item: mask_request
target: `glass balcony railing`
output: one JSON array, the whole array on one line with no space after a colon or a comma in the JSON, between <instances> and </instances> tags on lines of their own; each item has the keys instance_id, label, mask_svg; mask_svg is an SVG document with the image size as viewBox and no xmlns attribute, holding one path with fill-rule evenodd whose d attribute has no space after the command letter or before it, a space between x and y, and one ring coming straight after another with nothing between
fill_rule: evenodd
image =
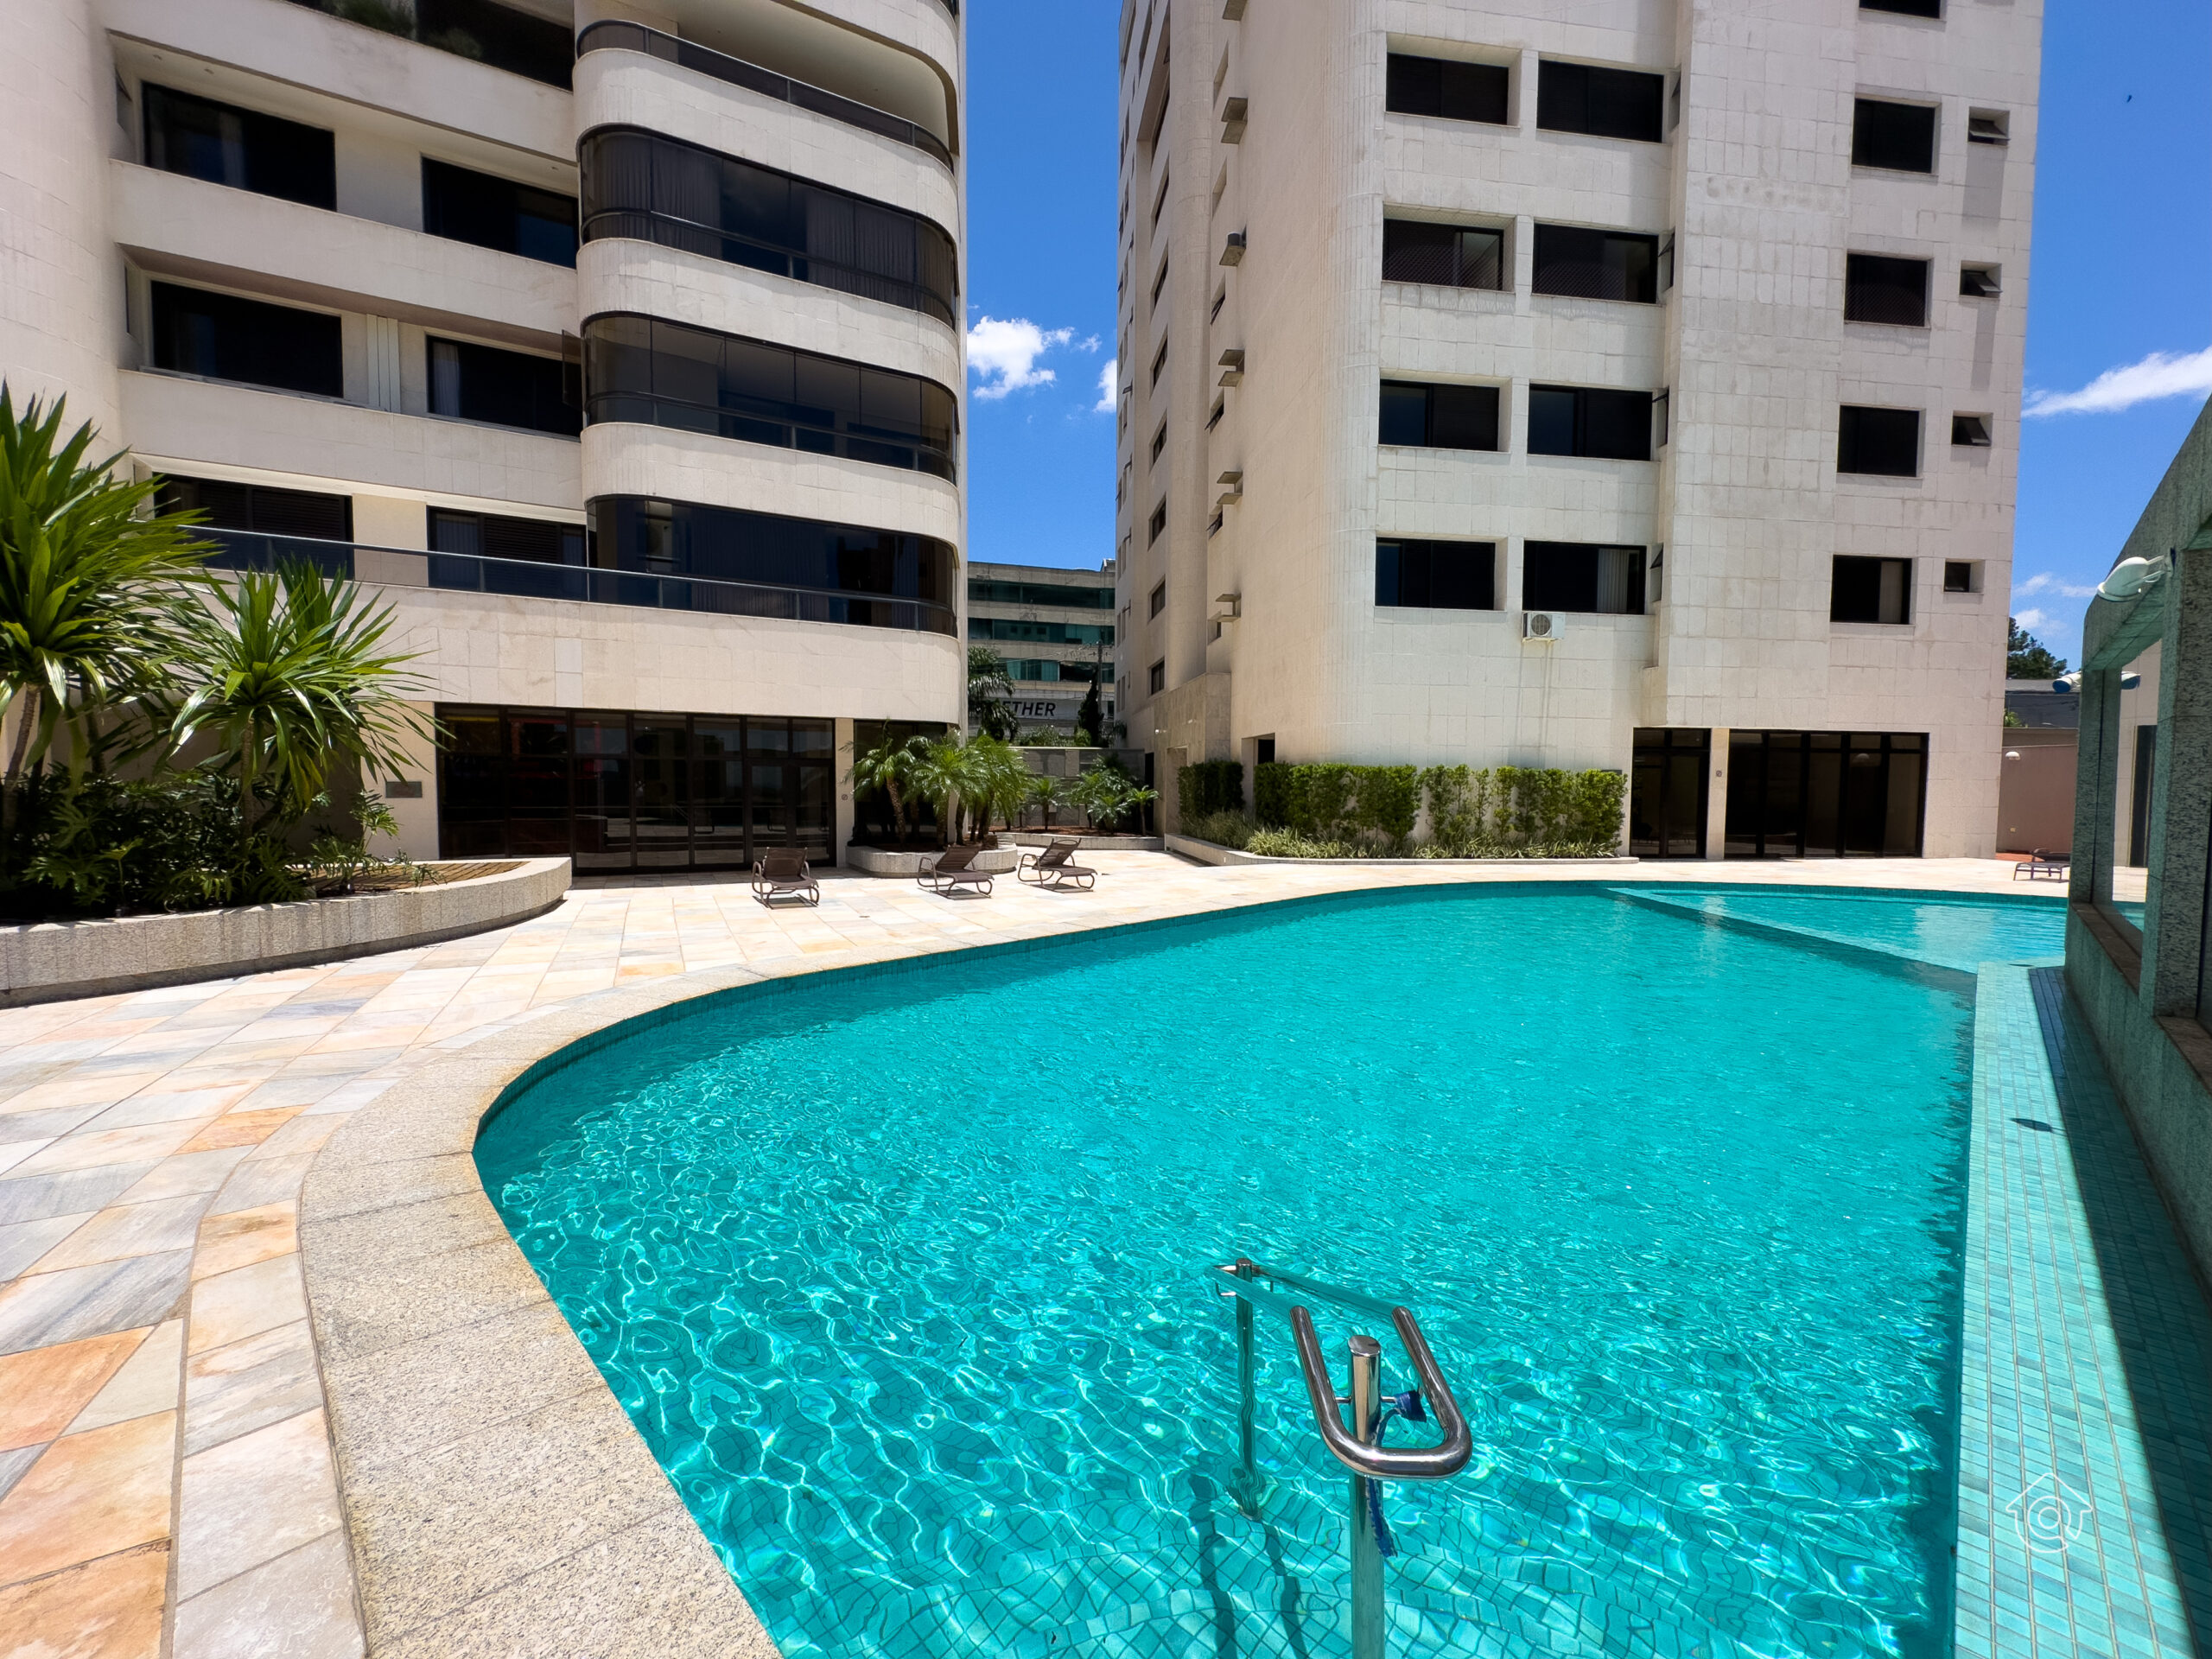
<instances>
[{"instance_id":1,"label":"glass balcony railing","mask_svg":"<svg viewBox=\"0 0 2212 1659\"><path fill-rule=\"evenodd\" d=\"M624 49L640 52L702 74L752 90L920 149L950 168L953 160L946 146L927 130L912 122L688 41L682 40L636 23L605 20L587 27L577 38L578 54L595 49Z\"/></svg>"},{"instance_id":2,"label":"glass balcony railing","mask_svg":"<svg viewBox=\"0 0 2212 1659\"><path fill-rule=\"evenodd\" d=\"M681 575L453 554L203 527L196 531L221 549L206 561L212 569L270 571L287 564L307 564L329 575L383 584L726 615L957 634L954 612L947 606L887 595L742 582Z\"/></svg>"},{"instance_id":3,"label":"glass balcony railing","mask_svg":"<svg viewBox=\"0 0 2212 1659\"><path fill-rule=\"evenodd\" d=\"M570 87L574 50L569 27L492 0L294 0L295 3L563 89Z\"/></svg>"}]
</instances>

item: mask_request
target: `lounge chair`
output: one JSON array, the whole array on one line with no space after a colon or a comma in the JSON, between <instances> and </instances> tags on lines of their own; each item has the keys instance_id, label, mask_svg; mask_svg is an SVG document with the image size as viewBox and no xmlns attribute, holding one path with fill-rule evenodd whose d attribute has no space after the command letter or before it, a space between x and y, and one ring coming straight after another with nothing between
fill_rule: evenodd
<instances>
[{"instance_id":1,"label":"lounge chair","mask_svg":"<svg viewBox=\"0 0 2212 1659\"><path fill-rule=\"evenodd\" d=\"M982 849L974 843L950 847L934 860L925 861L917 877L918 884L934 893L950 893L964 887L979 889L982 895L988 897L992 890L992 876L971 868L974 859Z\"/></svg>"},{"instance_id":2,"label":"lounge chair","mask_svg":"<svg viewBox=\"0 0 2212 1659\"><path fill-rule=\"evenodd\" d=\"M1097 872L1071 862L1071 855L1080 848L1079 839L1053 839L1042 854L1025 854L1018 862L1017 878L1043 887L1057 887L1066 881L1086 892L1094 886Z\"/></svg>"},{"instance_id":3,"label":"lounge chair","mask_svg":"<svg viewBox=\"0 0 2212 1659\"><path fill-rule=\"evenodd\" d=\"M772 905L776 897L787 893L798 895L809 903L818 906L821 895L817 881L812 877L807 861L796 850L781 849L768 851L756 862L751 884L753 893L764 905Z\"/></svg>"},{"instance_id":4,"label":"lounge chair","mask_svg":"<svg viewBox=\"0 0 2212 1659\"><path fill-rule=\"evenodd\" d=\"M2070 870L2070 851L2053 852L2042 849L2035 849L2028 858L2016 864L2013 879L2018 880L2024 875L2030 879L2066 879Z\"/></svg>"}]
</instances>

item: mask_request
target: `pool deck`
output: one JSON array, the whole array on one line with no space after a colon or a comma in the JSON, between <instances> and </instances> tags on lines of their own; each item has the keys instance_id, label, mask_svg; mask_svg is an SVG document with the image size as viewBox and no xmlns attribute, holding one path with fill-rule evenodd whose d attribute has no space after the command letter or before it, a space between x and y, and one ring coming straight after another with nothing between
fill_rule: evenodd
<instances>
[{"instance_id":1,"label":"pool deck","mask_svg":"<svg viewBox=\"0 0 2212 1659\"><path fill-rule=\"evenodd\" d=\"M298 1252L299 1198L310 1163L350 1116L429 1065L549 1014L569 1027L637 988L724 985L1317 894L1372 888L1535 880L1887 888L1962 895L2026 893L2002 861L1439 866L1264 865L1203 868L1164 854L1099 854L1096 892L1042 893L1003 877L991 899L936 898L906 882L833 874L819 909L763 910L737 880L658 880L587 885L534 921L430 948L163 989L0 1012L0 1655L98 1659L362 1654L363 1627ZM2196 1292L2139 1171L2129 1185L2126 1128L2048 985L2018 969L2018 987L1985 973L1980 1039L2008 1044L1976 1077L2004 1075L2008 1095L1976 1115L2051 1122L1976 1156L2043 1160L2034 1179L1997 1181L1996 1238L2024 1238L2014 1255L1969 1250L1969 1381L1980 1305L1995 1405L1967 1394L1968 1435L1983 1434L1985 1504L1961 1508L1961 1653L2185 1655L2187 1612L2211 1605L2204 1516L2183 1499L2205 1491L2203 1398L2174 1369L2212 1356ZM2009 1548L2005 1505L2046 1473L2085 1493L2094 1520L2053 1553ZM2073 1345L2024 1357L2008 1344L2033 1289ZM2068 1440L2066 1424L2093 1420L2103 1440ZM2035 1291L2056 1250L2075 1266ZM562 1651L553 1632L511 1651ZM1989 1626L1972 1647L1969 1612Z\"/></svg>"}]
</instances>

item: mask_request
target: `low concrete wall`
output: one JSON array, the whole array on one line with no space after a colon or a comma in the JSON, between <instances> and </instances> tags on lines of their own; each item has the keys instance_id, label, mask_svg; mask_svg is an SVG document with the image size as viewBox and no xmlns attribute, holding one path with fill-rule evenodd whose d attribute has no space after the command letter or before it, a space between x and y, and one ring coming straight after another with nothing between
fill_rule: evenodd
<instances>
[{"instance_id":1,"label":"low concrete wall","mask_svg":"<svg viewBox=\"0 0 2212 1659\"><path fill-rule=\"evenodd\" d=\"M527 919L557 905L571 881L568 858L520 860L512 870L446 884L300 902L181 913L0 927L0 1007L153 988L430 944Z\"/></svg>"},{"instance_id":2,"label":"low concrete wall","mask_svg":"<svg viewBox=\"0 0 2212 1659\"><path fill-rule=\"evenodd\" d=\"M1438 866L1527 867L1534 874L1566 866L1635 864L1641 861L1629 855L1594 858L1433 859L1413 858L1306 859L1261 855L1172 833L1163 838L1166 849L1204 863L1218 866L1251 864L1362 864Z\"/></svg>"},{"instance_id":3,"label":"low concrete wall","mask_svg":"<svg viewBox=\"0 0 2212 1659\"><path fill-rule=\"evenodd\" d=\"M1132 835L1107 835L1086 834L1071 830L1049 831L1040 830L1015 831L1010 838L1023 849L1042 849L1054 841L1077 838L1082 851L1140 851L1160 852L1166 849L1164 837Z\"/></svg>"},{"instance_id":4,"label":"low concrete wall","mask_svg":"<svg viewBox=\"0 0 2212 1659\"><path fill-rule=\"evenodd\" d=\"M877 876L913 878L920 873L923 864L940 855L935 849L903 852L850 845L847 846L845 861L848 867ZM1009 845L978 853L970 868L980 874L998 874L1011 873L1015 869L1020 849Z\"/></svg>"}]
</instances>

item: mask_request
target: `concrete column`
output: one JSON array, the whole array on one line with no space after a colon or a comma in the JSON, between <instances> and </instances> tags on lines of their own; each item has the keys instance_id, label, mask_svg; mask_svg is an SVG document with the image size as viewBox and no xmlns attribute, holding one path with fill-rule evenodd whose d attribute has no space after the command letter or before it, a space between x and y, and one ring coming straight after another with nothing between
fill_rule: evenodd
<instances>
[{"instance_id":1,"label":"concrete column","mask_svg":"<svg viewBox=\"0 0 2212 1659\"><path fill-rule=\"evenodd\" d=\"M2212 690L2206 667L2212 648L2212 550L2177 550L2160 665L2156 762L2149 804L2148 869L2141 990L2147 1011L2154 1016L2196 1014L2206 902L2207 828L2212 822Z\"/></svg>"},{"instance_id":2,"label":"concrete column","mask_svg":"<svg viewBox=\"0 0 2212 1659\"><path fill-rule=\"evenodd\" d=\"M1726 859L1726 831L1730 729L1716 728L1711 730L1710 767L1704 856L1710 861Z\"/></svg>"},{"instance_id":3,"label":"concrete column","mask_svg":"<svg viewBox=\"0 0 2212 1659\"><path fill-rule=\"evenodd\" d=\"M2119 667L2083 670L2080 683L2080 737L2074 840L2069 890L2069 900L2078 903L2109 902L2114 864L2120 706Z\"/></svg>"},{"instance_id":4,"label":"concrete column","mask_svg":"<svg viewBox=\"0 0 2212 1659\"><path fill-rule=\"evenodd\" d=\"M855 722L850 719L841 719L835 721L833 743L836 766L833 836L830 862L834 865L842 863L843 852L855 830L855 803L851 776L855 756Z\"/></svg>"}]
</instances>

